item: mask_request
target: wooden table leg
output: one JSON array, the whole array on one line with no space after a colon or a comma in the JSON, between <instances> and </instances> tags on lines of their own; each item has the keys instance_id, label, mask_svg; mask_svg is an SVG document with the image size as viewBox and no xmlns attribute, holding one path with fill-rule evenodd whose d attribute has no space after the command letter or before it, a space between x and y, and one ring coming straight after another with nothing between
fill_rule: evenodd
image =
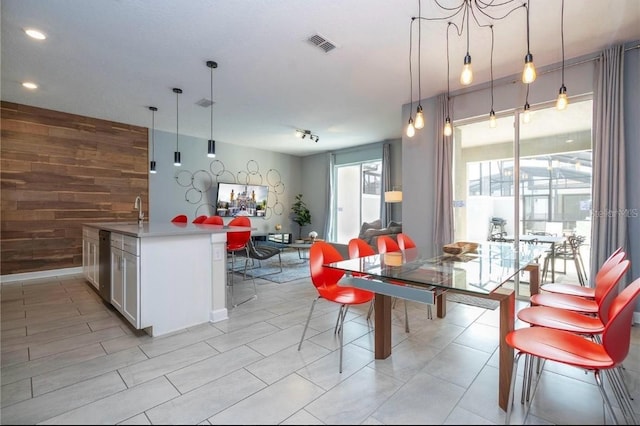
<instances>
[{"instance_id":1,"label":"wooden table leg","mask_svg":"<svg viewBox=\"0 0 640 426\"><path fill-rule=\"evenodd\" d=\"M506 342L506 335L514 329L515 313L515 291L510 289L500 288L491 294L491 299L500 301L500 326L499 333L500 337L499 344L499 381L498 404L503 410L507 410L508 397L512 378L512 373L514 357L514 350Z\"/></svg>"},{"instance_id":2,"label":"wooden table leg","mask_svg":"<svg viewBox=\"0 0 640 426\"><path fill-rule=\"evenodd\" d=\"M377 293L376 292L374 305L375 315L374 323L375 327L375 359L385 359L391 355L391 334L392 298L393 297Z\"/></svg>"},{"instance_id":3,"label":"wooden table leg","mask_svg":"<svg viewBox=\"0 0 640 426\"><path fill-rule=\"evenodd\" d=\"M436 306L437 318L445 318L446 316L446 292L444 291L437 291L436 294Z\"/></svg>"}]
</instances>

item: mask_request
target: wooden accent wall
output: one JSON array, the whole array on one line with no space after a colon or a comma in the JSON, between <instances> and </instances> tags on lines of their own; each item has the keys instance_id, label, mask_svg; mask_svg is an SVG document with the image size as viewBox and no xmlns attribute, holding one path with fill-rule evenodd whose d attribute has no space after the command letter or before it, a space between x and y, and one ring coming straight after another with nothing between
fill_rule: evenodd
<instances>
[{"instance_id":1,"label":"wooden accent wall","mask_svg":"<svg viewBox=\"0 0 640 426\"><path fill-rule=\"evenodd\" d=\"M82 224L89 222L118 221L135 221L134 202L136 196L141 195L146 218L148 214L148 128L140 127L6 102L1 102L0 184L1 188L0 268L1 275L77 267L82 267Z\"/></svg>"}]
</instances>

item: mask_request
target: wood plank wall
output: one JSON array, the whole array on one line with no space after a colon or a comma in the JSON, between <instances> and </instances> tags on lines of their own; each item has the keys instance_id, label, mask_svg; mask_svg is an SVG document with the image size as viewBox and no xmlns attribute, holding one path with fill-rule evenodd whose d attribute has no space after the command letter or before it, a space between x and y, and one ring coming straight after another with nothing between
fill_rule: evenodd
<instances>
[{"instance_id":1,"label":"wood plank wall","mask_svg":"<svg viewBox=\"0 0 640 426\"><path fill-rule=\"evenodd\" d=\"M82 224L88 222L119 221L135 221L134 200L139 194L142 198L146 217L148 217L148 128L139 127L1 101L0 185L1 190L0 275L78 267L82 267Z\"/></svg>"}]
</instances>

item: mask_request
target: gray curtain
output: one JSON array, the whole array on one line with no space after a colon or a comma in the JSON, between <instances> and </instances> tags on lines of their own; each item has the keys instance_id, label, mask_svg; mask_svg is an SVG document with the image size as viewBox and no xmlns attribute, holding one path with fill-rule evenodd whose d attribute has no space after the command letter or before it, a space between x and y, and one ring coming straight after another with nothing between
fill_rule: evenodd
<instances>
[{"instance_id":1,"label":"gray curtain","mask_svg":"<svg viewBox=\"0 0 640 426\"><path fill-rule=\"evenodd\" d=\"M393 189L391 185L391 170L390 143L383 143L382 164L382 187L380 211L381 224L382 223L384 227L392 217L391 204L385 202L384 197L385 191L390 191Z\"/></svg>"},{"instance_id":2,"label":"gray curtain","mask_svg":"<svg viewBox=\"0 0 640 426\"><path fill-rule=\"evenodd\" d=\"M594 278L597 271L611 253L618 247L623 247L625 251L627 230L625 213L626 209L624 119L623 95L624 47L620 45L603 51L597 61L595 79L593 129L593 180L592 187L591 262L590 285L594 287Z\"/></svg>"},{"instance_id":3,"label":"gray curtain","mask_svg":"<svg viewBox=\"0 0 640 426\"><path fill-rule=\"evenodd\" d=\"M435 144L435 165L434 169L435 197L433 230L434 242L434 253L440 253L442 245L453 242L454 236L453 229L453 193L452 178L453 154L452 137L445 137L443 134L443 127L447 112L447 98L446 94L438 95L436 113L434 142Z\"/></svg>"},{"instance_id":4,"label":"gray curtain","mask_svg":"<svg viewBox=\"0 0 640 426\"><path fill-rule=\"evenodd\" d=\"M329 211L325 218L325 227L324 225L325 234L323 238L327 241L335 241L335 211L336 207L334 201L334 177L335 155L334 153L328 153L328 166L327 175L328 185L327 196L325 205L329 206Z\"/></svg>"}]
</instances>

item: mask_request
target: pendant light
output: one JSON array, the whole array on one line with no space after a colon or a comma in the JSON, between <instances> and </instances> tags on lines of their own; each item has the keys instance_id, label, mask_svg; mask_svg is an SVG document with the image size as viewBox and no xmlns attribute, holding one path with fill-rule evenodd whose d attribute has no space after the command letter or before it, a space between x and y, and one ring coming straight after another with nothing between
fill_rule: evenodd
<instances>
[{"instance_id":1,"label":"pendant light","mask_svg":"<svg viewBox=\"0 0 640 426\"><path fill-rule=\"evenodd\" d=\"M557 110L563 110L567 107L568 101L566 91L567 91L566 87L564 83L565 59L564 46L564 0L562 0L561 13L561 32L562 54L562 72L561 70L562 78L562 82L557 100L556 106Z\"/></svg>"},{"instance_id":2,"label":"pendant light","mask_svg":"<svg viewBox=\"0 0 640 426\"><path fill-rule=\"evenodd\" d=\"M469 7L469 0L465 0L466 10L466 30L467 46L467 50L466 54L464 58L464 63L462 71L460 77L460 83L463 85L468 85L472 83L473 79L473 75L471 63L471 57L469 53L469 16L470 12Z\"/></svg>"},{"instance_id":3,"label":"pendant light","mask_svg":"<svg viewBox=\"0 0 640 426\"><path fill-rule=\"evenodd\" d=\"M529 19L530 1L528 0L526 6L526 20L527 42L527 53L525 56L525 64L522 75L522 79L523 83L528 84L532 83L536 78L536 72L535 67L533 61L533 56L530 52L530 40Z\"/></svg>"},{"instance_id":4,"label":"pendant light","mask_svg":"<svg viewBox=\"0 0 640 426\"><path fill-rule=\"evenodd\" d=\"M218 64L213 61L207 61L206 63L207 67L209 67L211 71L211 106L210 104L211 112L211 129L210 138L208 141L208 151L207 156L210 158L215 158L216 154L215 153L215 141L213 138L213 103L214 105L213 96L213 69L217 68Z\"/></svg>"},{"instance_id":5,"label":"pendant light","mask_svg":"<svg viewBox=\"0 0 640 426\"><path fill-rule=\"evenodd\" d=\"M152 112L152 125L151 142L152 140L151 149L151 158L149 172L151 174L156 174L155 148L154 136L155 132L155 112L157 111L157 107L151 106L147 108Z\"/></svg>"},{"instance_id":6,"label":"pendant light","mask_svg":"<svg viewBox=\"0 0 640 426\"><path fill-rule=\"evenodd\" d=\"M178 126L179 122L178 117L179 117L178 112L178 100L179 96L182 92L182 90L178 88L173 88L173 92L176 93L176 150L174 153L174 166L181 166L181 154L179 150L179 135Z\"/></svg>"},{"instance_id":7,"label":"pendant light","mask_svg":"<svg viewBox=\"0 0 640 426\"><path fill-rule=\"evenodd\" d=\"M419 97L415 121L414 125L415 129L422 129L424 126L424 120L423 109L420 102L421 102L421 19L421 0L419 0L418 29L418 75Z\"/></svg>"},{"instance_id":8,"label":"pendant light","mask_svg":"<svg viewBox=\"0 0 640 426\"><path fill-rule=\"evenodd\" d=\"M413 120L411 115L413 106L413 100L412 96L413 92L413 88L412 83L413 83L412 70L412 60L411 62L412 57L411 53L412 53L412 30L415 17L411 20L410 31L410 41L409 64L410 86L410 110L409 108L410 115L406 129L406 135L410 138L415 135L415 128Z\"/></svg>"},{"instance_id":9,"label":"pendant light","mask_svg":"<svg viewBox=\"0 0 640 426\"><path fill-rule=\"evenodd\" d=\"M531 118L530 106L528 102L529 90L529 85L527 85L527 90L525 103L524 107L523 118L523 122L526 124L530 122Z\"/></svg>"},{"instance_id":10,"label":"pendant light","mask_svg":"<svg viewBox=\"0 0 640 426\"><path fill-rule=\"evenodd\" d=\"M494 89L493 66L493 62L494 40L494 36L493 25L489 25L491 32L491 47L490 66L491 88L491 108L489 116L489 120L490 128L496 128L497 124L496 116L494 110Z\"/></svg>"},{"instance_id":11,"label":"pendant light","mask_svg":"<svg viewBox=\"0 0 640 426\"><path fill-rule=\"evenodd\" d=\"M445 119L445 123L443 133L447 137L452 135L452 126L450 117L449 113L450 101L450 82L449 84L450 76L449 45L449 28L452 24L450 21L447 26L446 42L447 52L447 88L446 107L446 111L447 115Z\"/></svg>"}]
</instances>

